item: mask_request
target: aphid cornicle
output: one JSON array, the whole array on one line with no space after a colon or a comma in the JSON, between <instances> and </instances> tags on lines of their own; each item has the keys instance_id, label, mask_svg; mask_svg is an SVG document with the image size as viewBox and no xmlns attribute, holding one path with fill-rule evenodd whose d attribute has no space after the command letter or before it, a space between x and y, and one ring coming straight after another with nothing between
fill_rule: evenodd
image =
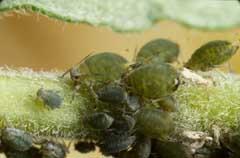
<instances>
[{"instance_id":1,"label":"aphid cornicle","mask_svg":"<svg viewBox=\"0 0 240 158\"><path fill-rule=\"evenodd\" d=\"M148 64L140 67L134 70L125 77L124 81L126 84L129 91L135 94L146 98L153 99L161 98L161 97L169 95L175 91L176 90L179 83L179 75L177 71L177 70L168 64L163 63L160 63L156 64Z\"/></svg>"},{"instance_id":2,"label":"aphid cornicle","mask_svg":"<svg viewBox=\"0 0 240 158\"><path fill-rule=\"evenodd\" d=\"M51 109L61 108L59 107L62 105L63 99L58 93L58 92L55 91L50 89L46 89L40 88L37 92L37 98L42 101L44 105L45 105Z\"/></svg>"},{"instance_id":3,"label":"aphid cornicle","mask_svg":"<svg viewBox=\"0 0 240 158\"><path fill-rule=\"evenodd\" d=\"M3 130L2 128L1 135L2 143L13 150L20 151L25 151L31 148L33 143L33 139L31 135L28 133L19 129L13 128L4 128Z\"/></svg>"},{"instance_id":4,"label":"aphid cornicle","mask_svg":"<svg viewBox=\"0 0 240 158\"><path fill-rule=\"evenodd\" d=\"M93 55L88 56L85 58L78 64L63 74L63 76L68 72L70 72L71 79L74 81L75 85L81 83L86 76L93 79L105 83L103 82L113 81L119 78L120 78L121 74L125 71L125 65L127 64L127 60L121 56L117 54L109 52L102 52L104 53L100 53Z\"/></svg>"},{"instance_id":5,"label":"aphid cornicle","mask_svg":"<svg viewBox=\"0 0 240 158\"><path fill-rule=\"evenodd\" d=\"M166 39L156 39L154 40L153 40L144 45L140 50L137 55L136 61L140 63L150 63L156 61L166 62L170 63L175 61L177 58L179 54L180 50L178 44Z\"/></svg>"},{"instance_id":6,"label":"aphid cornicle","mask_svg":"<svg viewBox=\"0 0 240 158\"><path fill-rule=\"evenodd\" d=\"M57 142L51 141L47 141L45 142L41 145L40 152L42 154L42 158L65 158L68 151L66 147L65 145L64 147L64 145Z\"/></svg>"},{"instance_id":7,"label":"aphid cornicle","mask_svg":"<svg viewBox=\"0 0 240 158\"><path fill-rule=\"evenodd\" d=\"M95 113L94 113L84 117L83 120L83 124L87 127L89 127L93 129L100 130L105 130L109 128L112 124L114 120L115 119L106 113L102 112L97 112Z\"/></svg>"},{"instance_id":8,"label":"aphid cornicle","mask_svg":"<svg viewBox=\"0 0 240 158\"><path fill-rule=\"evenodd\" d=\"M107 155L113 153L117 153L121 151L129 149L134 142L135 142L136 138L136 136L129 136L128 134L118 135L117 135L113 133L109 133L104 139L102 143L99 144L100 150L104 155Z\"/></svg>"},{"instance_id":9,"label":"aphid cornicle","mask_svg":"<svg viewBox=\"0 0 240 158\"><path fill-rule=\"evenodd\" d=\"M81 141L77 142L74 146L75 146L75 150L79 151L81 153L86 153L90 152L95 151L96 147L95 143L91 142L86 142Z\"/></svg>"},{"instance_id":10,"label":"aphid cornicle","mask_svg":"<svg viewBox=\"0 0 240 158\"><path fill-rule=\"evenodd\" d=\"M219 65L222 64L231 58L237 51L239 47L238 45L234 45L234 44L227 41L219 40L214 40L216 41L211 41L203 45L198 49L196 50L188 61L184 66L187 68L194 70L197 70L206 71Z\"/></svg>"},{"instance_id":11,"label":"aphid cornicle","mask_svg":"<svg viewBox=\"0 0 240 158\"><path fill-rule=\"evenodd\" d=\"M153 108L145 108L147 107L140 109L136 115L137 122L136 127L139 132L146 136L151 137L149 138L163 139L168 136L168 135L173 128L173 121L169 114L160 110Z\"/></svg>"}]
</instances>

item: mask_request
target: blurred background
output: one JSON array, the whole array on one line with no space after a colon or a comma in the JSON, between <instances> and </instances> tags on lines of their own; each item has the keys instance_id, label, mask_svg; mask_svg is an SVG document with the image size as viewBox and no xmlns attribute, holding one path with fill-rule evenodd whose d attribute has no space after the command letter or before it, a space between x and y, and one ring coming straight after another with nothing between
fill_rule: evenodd
<instances>
[{"instance_id":1,"label":"blurred background","mask_svg":"<svg viewBox=\"0 0 240 158\"><path fill-rule=\"evenodd\" d=\"M211 40L221 39L235 41L240 38L240 29L235 29L224 31L214 32L210 32L187 28L174 22L166 21L162 21L160 22L152 28L141 33L128 33L122 34L114 32L110 29L105 27L98 28L83 24L70 24L50 19L46 17L33 14L21 15L14 13L12 13L7 16L0 18L0 66L4 66L7 65L15 68L18 67L29 67L35 70L46 70L55 69L63 71L77 63L84 57L90 53L97 52L109 51L118 53L126 57L131 60L134 54L134 49L139 48L147 42L155 38L165 38L178 42L181 48L180 62L184 64L194 51L204 43ZM232 67L235 72L240 72L240 53L237 53L230 61ZM96 153L92 153L83 157L92 158L101 158L102 156ZM72 152L69 157L73 158L77 156L76 152ZM227 66L222 66L222 68L227 68Z\"/></svg>"},{"instance_id":2,"label":"blurred background","mask_svg":"<svg viewBox=\"0 0 240 158\"><path fill-rule=\"evenodd\" d=\"M154 38L167 38L180 44L181 50L180 60L183 64L190 57L194 50L200 47L204 43L211 40L220 39L235 41L240 37L240 29L235 29L224 31L214 32L210 32L188 28L170 21L162 21L150 29L140 33L124 33L124 34L113 32L110 28L102 27L98 28L90 26L86 24L70 24L50 19L46 17L34 14L22 14L11 13L7 16L0 19L0 66L8 65L14 67L30 67L36 70L47 70L52 69L65 70L81 60L85 56L90 53L95 52L109 51L118 53L126 57L131 60L133 56L135 48L139 48L145 43ZM237 61L240 59L240 55L238 52L231 60L231 65L236 72L240 72L240 62Z\"/></svg>"}]
</instances>

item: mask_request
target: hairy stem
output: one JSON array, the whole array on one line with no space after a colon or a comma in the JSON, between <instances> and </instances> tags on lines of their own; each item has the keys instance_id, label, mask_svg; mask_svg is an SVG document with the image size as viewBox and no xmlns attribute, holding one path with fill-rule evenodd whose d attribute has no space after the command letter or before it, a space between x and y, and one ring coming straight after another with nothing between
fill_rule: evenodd
<instances>
[{"instance_id":1,"label":"hairy stem","mask_svg":"<svg viewBox=\"0 0 240 158\"><path fill-rule=\"evenodd\" d=\"M78 96L72 101L73 91L70 81L59 78L60 73L54 72L34 72L28 69L14 70L4 68L0 68L0 120L7 123L8 126L12 126L23 129L38 135L64 137L77 137L84 129L81 123L81 119L86 111L87 104L85 98ZM185 84L181 85L175 95L177 97L179 104L179 111L173 114L176 123L177 129L203 131L207 131L211 129L212 125L216 125L225 128L237 129L238 127L240 107L240 81L239 76L217 72L201 73L201 76L207 78L206 81L210 81L210 84L204 83L198 83L189 79L185 79ZM50 110L36 100L36 91L42 87L48 89L53 89L59 91L59 94L63 96L64 102L60 109ZM0 124L1 127L5 124Z\"/></svg>"}]
</instances>

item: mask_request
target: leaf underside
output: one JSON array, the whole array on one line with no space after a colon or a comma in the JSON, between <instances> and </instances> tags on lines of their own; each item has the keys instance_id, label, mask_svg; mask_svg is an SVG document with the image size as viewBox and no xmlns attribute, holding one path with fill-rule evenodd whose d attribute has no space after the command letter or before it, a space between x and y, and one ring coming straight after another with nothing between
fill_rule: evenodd
<instances>
[{"instance_id":1,"label":"leaf underside","mask_svg":"<svg viewBox=\"0 0 240 158\"><path fill-rule=\"evenodd\" d=\"M240 3L236 0L227 1L221 0L203 0L199 1L195 0L125 0L118 1L114 0L106 0L102 1L98 0L25 0L3 0L0 4L0 12L3 12L13 10L26 10L39 13L68 22L79 23L87 23L96 26L100 26L105 25L110 27L114 30L123 32L130 31L141 31L150 27L156 22L160 20L174 20L187 26L211 30L232 28L240 25Z\"/></svg>"}]
</instances>

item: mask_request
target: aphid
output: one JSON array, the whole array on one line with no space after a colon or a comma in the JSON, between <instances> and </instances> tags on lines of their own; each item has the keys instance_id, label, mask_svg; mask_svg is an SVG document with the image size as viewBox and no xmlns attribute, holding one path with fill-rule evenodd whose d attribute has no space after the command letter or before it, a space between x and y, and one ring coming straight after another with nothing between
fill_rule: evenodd
<instances>
[{"instance_id":1,"label":"aphid","mask_svg":"<svg viewBox=\"0 0 240 158\"><path fill-rule=\"evenodd\" d=\"M59 107L62 105L63 99L56 91L47 89L40 88L37 92L37 95L38 99L42 101L44 105L45 105L51 109L61 108Z\"/></svg>"},{"instance_id":2,"label":"aphid","mask_svg":"<svg viewBox=\"0 0 240 158\"><path fill-rule=\"evenodd\" d=\"M6 151L5 154L7 158L42 158L42 156L38 148L32 147L30 149L25 151L21 151L11 150L11 149Z\"/></svg>"},{"instance_id":3,"label":"aphid","mask_svg":"<svg viewBox=\"0 0 240 158\"><path fill-rule=\"evenodd\" d=\"M170 112L174 112L178 111L178 107L177 102L175 98L176 97L170 96L166 96L164 97L163 97L155 101L152 101L155 106L163 110L164 111Z\"/></svg>"},{"instance_id":4,"label":"aphid","mask_svg":"<svg viewBox=\"0 0 240 158\"><path fill-rule=\"evenodd\" d=\"M166 39L156 39L149 42L142 47L138 53L136 60L137 62L142 63L150 63L156 61L158 61L170 63L176 61L180 51L178 44Z\"/></svg>"},{"instance_id":5,"label":"aphid","mask_svg":"<svg viewBox=\"0 0 240 158\"><path fill-rule=\"evenodd\" d=\"M172 119L169 114L160 110L151 108L141 108L136 115L137 123L136 127L139 132L146 136L153 138L160 139L164 139L170 132L173 128L173 123Z\"/></svg>"},{"instance_id":6,"label":"aphid","mask_svg":"<svg viewBox=\"0 0 240 158\"><path fill-rule=\"evenodd\" d=\"M2 129L2 135L1 137L3 145L5 145L13 150L20 151L25 151L31 148L33 143L33 139L31 135L28 133L19 129L13 128L6 128Z\"/></svg>"},{"instance_id":7,"label":"aphid","mask_svg":"<svg viewBox=\"0 0 240 158\"><path fill-rule=\"evenodd\" d=\"M114 118L107 114L103 112L98 112L94 113L85 117L84 117L83 121L84 125L86 125L88 127L98 130L105 130L109 128L112 124L114 120Z\"/></svg>"},{"instance_id":8,"label":"aphid","mask_svg":"<svg viewBox=\"0 0 240 158\"><path fill-rule=\"evenodd\" d=\"M130 73L128 74L124 80L129 91L137 95L147 98L152 99L161 98L161 97L169 95L174 92L179 84L179 79L178 81L179 76L178 72L171 66L168 64L163 63L159 63L157 64L148 64L140 67L134 70Z\"/></svg>"},{"instance_id":9,"label":"aphid","mask_svg":"<svg viewBox=\"0 0 240 158\"><path fill-rule=\"evenodd\" d=\"M222 134L220 138L221 144L235 155L239 155L237 156L240 157L240 134L238 133L226 133Z\"/></svg>"},{"instance_id":10,"label":"aphid","mask_svg":"<svg viewBox=\"0 0 240 158\"><path fill-rule=\"evenodd\" d=\"M219 65L222 64L231 58L237 51L239 47L238 45L234 45L234 44L227 41L219 40L214 40L216 41L211 41L203 45L198 49L196 50L188 61L185 65L185 67L190 69L193 70L197 70L206 71Z\"/></svg>"},{"instance_id":11,"label":"aphid","mask_svg":"<svg viewBox=\"0 0 240 158\"><path fill-rule=\"evenodd\" d=\"M115 119L111 127L110 126L111 130L113 130L117 133L127 133L125 132L131 133L133 130L135 126L136 122L134 118L128 115L123 115L123 116L119 118L121 119Z\"/></svg>"},{"instance_id":12,"label":"aphid","mask_svg":"<svg viewBox=\"0 0 240 158\"><path fill-rule=\"evenodd\" d=\"M152 146L152 157L155 158L160 158L158 157L165 158L193 158L191 154L191 153L190 149L186 146L178 142L163 141L155 140L154 139Z\"/></svg>"},{"instance_id":13,"label":"aphid","mask_svg":"<svg viewBox=\"0 0 240 158\"><path fill-rule=\"evenodd\" d=\"M93 151L97 150L96 149L96 147L95 143L91 142L86 142L80 141L75 144L75 149L81 153L87 153Z\"/></svg>"},{"instance_id":14,"label":"aphid","mask_svg":"<svg viewBox=\"0 0 240 158\"><path fill-rule=\"evenodd\" d=\"M124 135L126 134L121 135L117 135L113 133L109 133L105 138L102 143L99 144L100 150L103 154L108 155L108 154L117 153L121 151L129 149L134 142L135 142L136 138L136 136L129 136L128 134Z\"/></svg>"},{"instance_id":15,"label":"aphid","mask_svg":"<svg viewBox=\"0 0 240 158\"><path fill-rule=\"evenodd\" d=\"M123 104L128 106L132 111L136 111L139 107L140 109L140 102L138 97L131 95L133 96L128 95L128 94L125 88L121 87L119 84L115 83L111 83L109 84L103 85L103 87L96 90L96 94L94 90L93 93L95 93L94 96L95 97L99 100L106 103L113 105L123 105Z\"/></svg>"},{"instance_id":16,"label":"aphid","mask_svg":"<svg viewBox=\"0 0 240 158\"><path fill-rule=\"evenodd\" d=\"M97 93L98 100L100 100L100 101L112 104L121 104L125 103L127 98L127 94L125 90L120 86L116 84L108 84L104 86L98 90L97 89L96 95Z\"/></svg>"},{"instance_id":17,"label":"aphid","mask_svg":"<svg viewBox=\"0 0 240 158\"><path fill-rule=\"evenodd\" d=\"M124 72L125 68L126 63L127 65L127 60L121 56L120 55L108 52L102 52L104 53L100 53L93 55L88 56L85 58L78 64L63 74L63 76L70 72L70 76L73 81L74 81L75 85L79 84L83 81L85 77L87 77L91 78L100 82L104 82L113 81L121 77L121 74Z\"/></svg>"},{"instance_id":18,"label":"aphid","mask_svg":"<svg viewBox=\"0 0 240 158\"><path fill-rule=\"evenodd\" d=\"M66 152L67 154L68 150L65 145L61 144L57 142L51 141L47 141L43 143L40 149L40 151L43 156L43 158L65 158L66 156Z\"/></svg>"},{"instance_id":19,"label":"aphid","mask_svg":"<svg viewBox=\"0 0 240 158\"><path fill-rule=\"evenodd\" d=\"M135 144L130 151L125 151L121 152L119 156L117 157L122 158L149 158L151 151L151 139L147 137L140 135L142 136L138 136Z\"/></svg>"}]
</instances>

